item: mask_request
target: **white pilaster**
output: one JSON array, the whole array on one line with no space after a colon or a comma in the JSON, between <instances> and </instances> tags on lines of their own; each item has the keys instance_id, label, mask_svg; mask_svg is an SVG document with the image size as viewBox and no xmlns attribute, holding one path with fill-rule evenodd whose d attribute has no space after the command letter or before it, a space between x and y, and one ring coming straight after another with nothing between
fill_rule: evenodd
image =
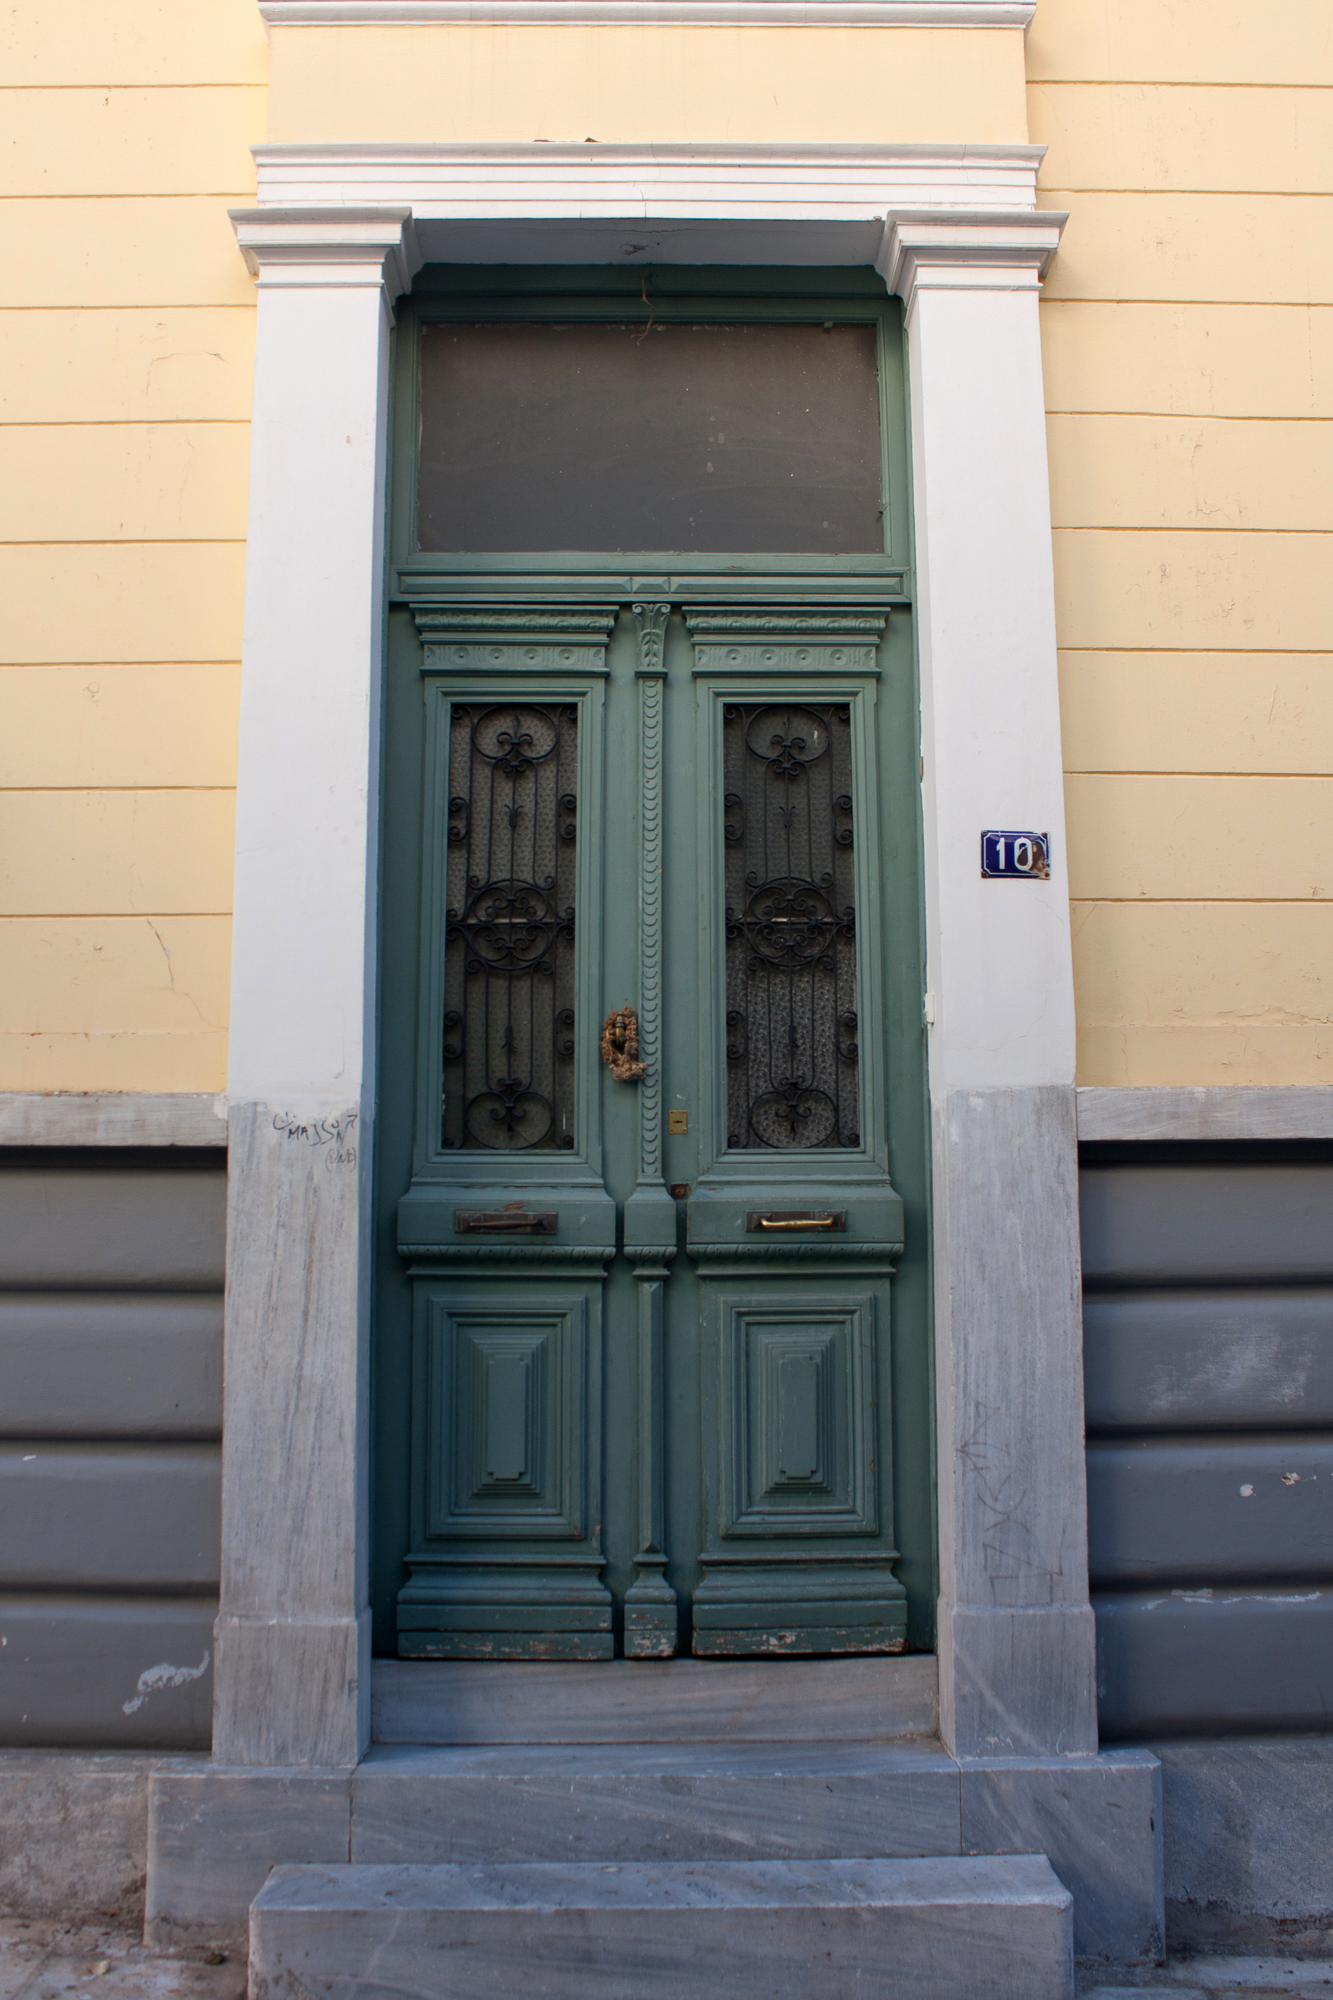
<instances>
[{"instance_id":1,"label":"white pilaster","mask_svg":"<svg viewBox=\"0 0 1333 2000\"><path fill-rule=\"evenodd\" d=\"M392 299L410 282L416 260L407 208L236 211L237 238L259 285L241 716L229 1077L230 1169L221 1609L217 1629L214 1760L229 1764L351 1764L368 1739L367 1482L368 1217L374 1084L374 959L379 705L388 344Z\"/></svg>"},{"instance_id":2,"label":"white pilaster","mask_svg":"<svg viewBox=\"0 0 1333 2000\"><path fill-rule=\"evenodd\" d=\"M1050 519L1038 322L1038 287L1065 218L1051 213L954 211L892 217L879 268L905 302L909 352L921 690L935 1247L942 1730L957 1754L1081 1753L1096 1747L1093 1623L1087 1593L1074 1075L1074 1015L1056 667ZM981 879L980 834L987 826L1048 832L1052 857L1050 881Z\"/></svg>"}]
</instances>

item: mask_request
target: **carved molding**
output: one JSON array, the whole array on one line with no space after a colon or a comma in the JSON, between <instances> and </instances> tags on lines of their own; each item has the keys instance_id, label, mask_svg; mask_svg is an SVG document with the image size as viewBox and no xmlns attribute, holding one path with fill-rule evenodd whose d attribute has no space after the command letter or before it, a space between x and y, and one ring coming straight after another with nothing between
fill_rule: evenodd
<instances>
[{"instance_id":1,"label":"carved molding","mask_svg":"<svg viewBox=\"0 0 1333 2000\"><path fill-rule=\"evenodd\" d=\"M640 1164L636 1193L650 1201L670 1202L662 1180L662 904L663 718L666 632L670 613L669 603L634 602L639 658L640 755L639 1046L647 1070L640 1091ZM671 1657L677 1646L676 1594L664 1577L664 1407L663 1340L664 1282L674 1249L656 1246L650 1251L631 1252L639 1294L638 1354L638 1547L635 1581L626 1596L626 1654L632 1657Z\"/></svg>"},{"instance_id":2,"label":"carved molding","mask_svg":"<svg viewBox=\"0 0 1333 2000\"><path fill-rule=\"evenodd\" d=\"M424 647L422 671L472 673L495 670L541 672L605 672L605 649L618 613L614 607L565 608L473 606L418 604L412 613Z\"/></svg>"},{"instance_id":3,"label":"carved molding","mask_svg":"<svg viewBox=\"0 0 1333 2000\"><path fill-rule=\"evenodd\" d=\"M478 606L451 604L422 604L414 607L414 620L423 639L441 643L453 638L468 639L495 637L519 639L529 635L598 634L604 641L609 635L617 615L615 607Z\"/></svg>"},{"instance_id":4,"label":"carved molding","mask_svg":"<svg viewBox=\"0 0 1333 2000\"><path fill-rule=\"evenodd\" d=\"M522 1268L526 1274L547 1267L559 1267L561 1276L582 1275L602 1277L614 1254L614 1246L558 1245L524 1245L513 1243L492 1246L454 1245L429 1242L401 1242L398 1246L399 1255L408 1262L408 1275L427 1275L443 1266L457 1273L473 1267L493 1275L497 1269Z\"/></svg>"},{"instance_id":5,"label":"carved molding","mask_svg":"<svg viewBox=\"0 0 1333 2000\"><path fill-rule=\"evenodd\" d=\"M639 1047L646 1069L640 1095L640 1182L661 1183L662 842L663 655L669 608L665 603L635 604L633 609L638 635L640 670L640 943Z\"/></svg>"},{"instance_id":6,"label":"carved molding","mask_svg":"<svg viewBox=\"0 0 1333 2000\"><path fill-rule=\"evenodd\" d=\"M871 612L807 609L787 611L731 609L688 610L684 613L691 636L697 640L707 638L768 636L800 638L862 635L879 640L887 620L882 612Z\"/></svg>"},{"instance_id":7,"label":"carved molding","mask_svg":"<svg viewBox=\"0 0 1333 2000\"><path fill-rule=\"evenodd\" d=\"M739 610L711 609L684 613L695 649L695 673L858 672L875 672L877 648L887 623L884 613L804 610L749 612Z\"/></svg>"},{"instance_id":8,"label":"carved molding","mask_svg":"<svg viewBox=\"0 0 1333 2000\"><path fill-rule=\"evenodd\" d=\"M779 1266L787 1263L828 1273L870 1269L891 1274L904 1246L900 1243L862 1242L838 1245L834 1252L826 1242L776 1244L751 1243L690 1244L688 1254L702 1276L716 1269L729 1275L748 1266Z\"/></svg>"}]
</instances>

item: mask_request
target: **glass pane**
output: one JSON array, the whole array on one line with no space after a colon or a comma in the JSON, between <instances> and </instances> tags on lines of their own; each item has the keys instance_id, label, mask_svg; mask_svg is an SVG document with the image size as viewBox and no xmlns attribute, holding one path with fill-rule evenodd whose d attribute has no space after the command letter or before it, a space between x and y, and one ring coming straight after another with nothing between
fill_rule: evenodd
<instances>
[{"instance_id":1,"label":"glass pane","mask_svg":"<svg viewBox=\"0 0 1333 2000\"><path fill-rule=\"evenodd\" d=\"M577 829L577 708L563 703L455 704L450 733L442 1143L447 1148L503 1150L566 1149L574 1146L575 900Z\"/></svg>"},{"instance_id":2,"label":"glass pane","mask_svg":"<svg viewBox=\"0 0 1333 2000\"><path fill-rule=\"evenodd\" d=\"M553 551L859 554L883 552L880 427L875 330L867 326L690 325L434 325L423 328L418 540L425 552Z\"/></svg>"},{"instance_id":3,"label":"glass pane","mask_svg":"<svg viewBox=\"0 0 1333 2000\"><path fill-rule=\"evenodd\" d=\"M849 707L777 702L724 708L724 834L726 903L726 1038L729 1147L800 1150L859 1145L859 1115L851 735Z\"/></svg>"}]
</instances>

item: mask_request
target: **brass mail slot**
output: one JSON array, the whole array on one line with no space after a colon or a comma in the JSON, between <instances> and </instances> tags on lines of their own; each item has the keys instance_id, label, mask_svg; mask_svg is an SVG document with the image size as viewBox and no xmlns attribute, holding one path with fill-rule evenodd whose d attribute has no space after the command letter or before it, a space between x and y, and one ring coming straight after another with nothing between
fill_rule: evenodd
<instances>
[{"instance_id":1,"label":"brass mail slot","mask_svg":"<svg viewBox=\"0 0 1333 2000\"><path fill-rule=\"evenodd\" d=\"M456 1233L494 1233L544 1235L553 1235L557 1233L558 1216L556 1212L542 1212L506 1209L499 1211L455 1211L454 1221Z\"/></svg>"},{"instance_id":2,"label":"brass mail slot","mask_svg":"<svg viewBox=\"0 0 1333 2000\"><path fill-rule=\"evenodd\" d=\"M767 1212L746 1212L746 1233L776 1230L818 1230L846 1232L846 1211L823 1211L819 1212L779 1210Z\"/></svg>"}]
</instances>

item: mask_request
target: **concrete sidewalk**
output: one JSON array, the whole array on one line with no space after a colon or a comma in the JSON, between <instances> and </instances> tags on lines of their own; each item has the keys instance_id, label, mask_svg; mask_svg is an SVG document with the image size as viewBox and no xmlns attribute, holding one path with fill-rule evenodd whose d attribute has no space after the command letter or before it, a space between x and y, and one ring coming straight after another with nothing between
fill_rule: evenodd
<instances>
[{"instance_id":1,"label":"concrete sidewalk","mask_svg":"<svg viewBox=\"0 0 1333 2000\"><path fill-rule=\"evenodd\" d=\"M246 1989L246 1966L237 1959L211 1963L204 1951L172 1952L144 1948L137 1933L111 1927L73 1927L46 1920L0 1919L0 2000L67 2000L86 1993L93 2000L242 2000ZM1163 1968L1142 1974L1082 1972L1077 1983L1080 2000L1113 2000L1138 1991L1172 1996L1172 2000L1293 2000L1333 2000L1333 1959L1300 1960L1257 1957L1217 1956L1174 1960Z\"/></svg>"},{"instance_id":2,"label":"concrete sidewalk","mask_svg":"<svg viewBox=\"0 0 1333 2000\"><path fill-rule=\"evenodd\" d=\"M1171 1994L1175 2000L1273 2000L1273 1996L1286 1995L1291 2000L1333 2000L1333 1958L1310 1960L1245 1955L1197 1955L1170 1960L1166 1966L1141 1974L1082 1971L1078 1981L1079 2000L1123 2000L1123 1996L1136 1992Z\"/></svg>"}]
</instances>

